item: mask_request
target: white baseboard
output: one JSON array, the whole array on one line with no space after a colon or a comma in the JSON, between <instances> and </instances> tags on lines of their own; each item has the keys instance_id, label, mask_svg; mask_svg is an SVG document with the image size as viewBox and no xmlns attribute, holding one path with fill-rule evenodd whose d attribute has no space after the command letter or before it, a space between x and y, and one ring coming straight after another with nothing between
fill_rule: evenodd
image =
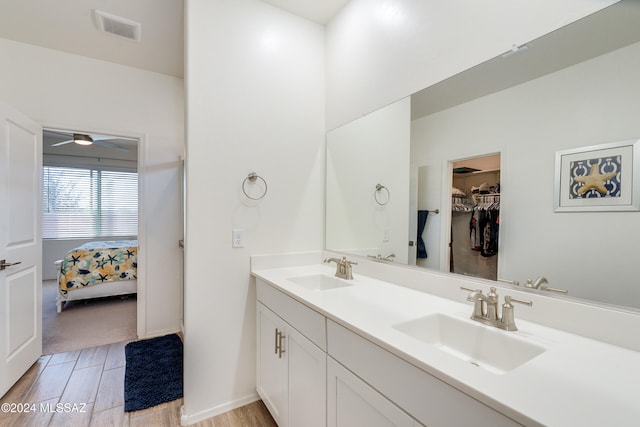
<instances>
[{"instance_id":1,"label":"white baseboard","mask_svg":"<svg viewBox=\"0 0 640 427\"><path fill-rule=\"evenodd\" d=\"M184 404L181 408L181 426L188 426L205 420L246 405L254 402L260 399L257 393L252 393L252 394L228 403L193 414L184 414Z\"/></svg>"},{"instance_id":2,"label":"white baseboard","mask_svg":"<svg viewBox=\"0 0 640 427\"><path fill-rule=\"evenodd\" d=\"M148 339L158 337L175 333L178 334L181 332L180 328L166 328L168 329L158 330L152 331L145 336L143 337L139 337L140 340L144 339Z\"/></svg>"}]
</instances>

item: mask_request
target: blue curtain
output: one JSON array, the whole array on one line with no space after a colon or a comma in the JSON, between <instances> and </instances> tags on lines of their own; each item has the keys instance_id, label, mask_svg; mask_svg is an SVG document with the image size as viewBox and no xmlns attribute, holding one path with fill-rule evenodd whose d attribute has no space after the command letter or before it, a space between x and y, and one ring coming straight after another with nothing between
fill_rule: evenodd
<instances>
[{"instance_id":1,"label":"blue curtain","mask_svg":"<svg viewBox=\"0 0 640 427\"><path fill-rule=\"evenodd\" d=\"M418 221L417 244L417 258L427 258L427 255L425 243L422 237L426 223L429 212L428 210L418 210Z\"/></svg>"}]
</instances>

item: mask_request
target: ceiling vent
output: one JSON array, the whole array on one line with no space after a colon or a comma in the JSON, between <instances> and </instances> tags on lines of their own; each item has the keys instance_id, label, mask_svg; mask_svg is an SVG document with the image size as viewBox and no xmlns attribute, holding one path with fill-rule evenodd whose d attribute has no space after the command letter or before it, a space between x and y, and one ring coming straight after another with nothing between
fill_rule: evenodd
<instances>
[{"instance_id":1,"label":"ceiling vent","mask_svg":"<svg viewBox=\"0 0 640 427\"><path fill-rule=\"evenodd\" d=\"M141 24L137 22L133 21L114 15L102 11L96 10L95 11L98 27L101 31L139 42L141 39Z\"/></svg>"}]
</instances>

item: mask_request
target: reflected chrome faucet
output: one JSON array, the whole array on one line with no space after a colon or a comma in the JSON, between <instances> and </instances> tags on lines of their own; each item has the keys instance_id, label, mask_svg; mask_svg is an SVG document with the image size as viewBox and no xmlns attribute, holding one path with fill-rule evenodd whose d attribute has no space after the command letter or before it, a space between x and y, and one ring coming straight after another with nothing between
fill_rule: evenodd
<instances>
[{"instance_id":1,"label":"reflected chrome faucet","mask_svg":"<svg viewBox=\"0 0 640 427\"><path fill-rule=\"evenodd\" d=\"M539 276L540 277L536 278L534 282L532 282L529 278L526 282L524 286L528 288L539 289L542 284L548 283L547 279L545 277Z\"/></svg>"},{"instance_id":2,"label":"reflected chrome faucet","mask_svg":"<svg viewBox=\"0 0 640 427\"><path fill-rule=\"evenodd\" d=\"M498 307L499 297L496 292L496 288L492 287L487 295L483 294L482 290L478 289L472 289L463 287L459 288L470 292L466 300L474 303L474 308L471 319L487 325L496 327L508 331L517 331L514 316L514 309L512 302L520 303L525 305L532 306L532 301L523 301L515 299L509 296L504 296L504 303L502 306L502 315L498 316Z\"/></svg>"},{"instance_id":3,"label":"reflected chrome faucet","mask_svg":"<svg viewBox=\"0 0 640 427\"><path fill-rule=\"evenodd\" d=\"M395 253L392 252L383 257L381 254L373 255L367 255L367 257L372 258L376 260L383 261L394 261L395 257L396 257Z\"/></svg>"},{"instance_id":4,"label":"reflected chrome faucet","mask_svg":"<svg viewBox=\"0 0 640 427\"><path fill-rule=\"evenodd\" d=\"M545 291L554 292L563 294L567 294L569 292L565 289L553 288L547 286L548 282L545 277L539 276L536 280L532 282L531 279L527 279L525 286L527 288L537 289Z\"/></svg>"},{"instance_id":5,"label":"reflected chrome faucet","mask_svg":"<svg viewBox=\"0 0 640 427\"><path fill-rule=\"evenodd\" d=\"M335 258L326 258L322 261L325 263L336 262L336 271L335 275L336 277L348 280L353 280L352 269L352 265L357 265L357 262L348 261L345 256L341 259Z\"/></svg>"}]
</instances>

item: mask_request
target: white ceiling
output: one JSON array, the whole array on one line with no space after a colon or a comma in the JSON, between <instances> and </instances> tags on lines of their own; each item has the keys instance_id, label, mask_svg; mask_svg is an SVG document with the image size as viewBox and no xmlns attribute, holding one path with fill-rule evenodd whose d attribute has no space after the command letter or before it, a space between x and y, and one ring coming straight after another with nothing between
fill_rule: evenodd
<instances>
[{"instance_id":1,"label":"white ceiling","mask_svg":"<svg viewBox=\"0 0 640 427\"><path fill-rule=\"evenodd\" d=\"M183 0L0 0L0 37L26 43L178 77L183 77L184 11ZM349 0L262 0L275 6L323 25L341 9ZM142 41L138 42L98 31L94 10L100 10L142 24Z\"/></svg>"},{"instance_id":2,"label":"white ceiling","mask_svg":"<svg viewBox=\"0 0 640 427\"><path fill-rule=\"evenodd\" d=\"M321 24L327 24L333 16L335 16L349 0L263 0L263 1L302 17Z\"/></svg>"}]
</instances>

